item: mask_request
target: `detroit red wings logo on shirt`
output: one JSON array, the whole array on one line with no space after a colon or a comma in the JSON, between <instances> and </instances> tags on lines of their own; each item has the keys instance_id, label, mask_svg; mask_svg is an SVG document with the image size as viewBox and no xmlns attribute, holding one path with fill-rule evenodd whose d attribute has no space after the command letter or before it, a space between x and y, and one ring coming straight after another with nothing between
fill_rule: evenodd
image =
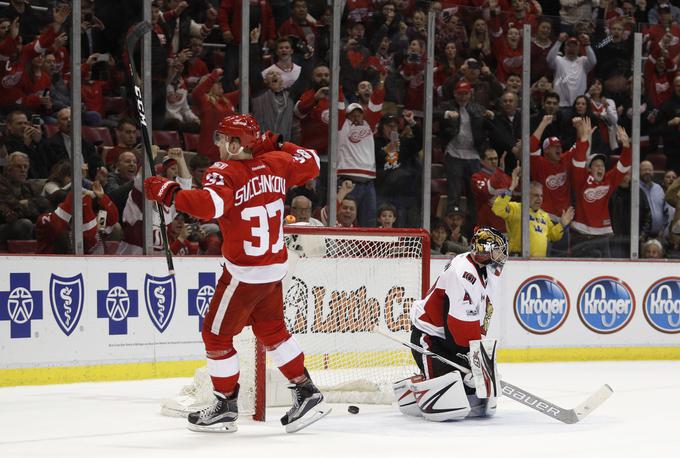
<instances>
[{"instance_id":1,"label":"detroit red wings logo on shirt","mask_svg":"<svg viewBox=\"0 0 680 458\"><path fill-rule=\"evenodd\" d=\"M2 86L6 88L11 88L15 86L20 82L23 75L23 71L17 71L17 72L7 75L2 79Z\"/></svg>"},{"instance_id":2,"label":"detroit red wings logo on shirt","mask_svg":"<svg viewBox=\"0 0 680 458\"><path fill-rule=\"evenodd\" d=\"M555 190L561 188L565 184L567 179L567 175L564 171L563 172L548 176L545 181L547 187L551 190Z\"/></svg>"},{"instance_id":3,"label":"detroit red wings logo on shirt","mask_svg":"<svg viewBox=\"0 0 680 458\"><path fill-rule=\"evenodd\" d=\"M609 185L599 186L594 188L586 189L584 192L584 198L587 202L592 203L603 198L608 194L609 190Z\"/></svg>"},{"instance_id":4,"label":"detroit red wings logo on shirt","mask_svg":"<svg viewBox=\"0 0 680 458\"><path fill-rule=\"evenodd\" d=\"M352 125L349 132L349 140L353 143L360 143L363 139L368 137L372 135L372 132L369 125L362 125L358 126Z\"/></svg>"}]
</instances>

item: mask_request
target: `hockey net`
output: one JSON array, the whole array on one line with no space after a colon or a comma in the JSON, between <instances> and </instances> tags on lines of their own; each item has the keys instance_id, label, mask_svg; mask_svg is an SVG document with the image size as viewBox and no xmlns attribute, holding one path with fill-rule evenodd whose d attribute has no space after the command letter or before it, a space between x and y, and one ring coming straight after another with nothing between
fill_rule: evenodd
<instances>
[{"instance_id":1,"label":"hockey net","mask_svg":"<svg viewBox=\"0 0 680 458\"><path fill-rule=\"evenodd\" d=\"M408 339L410 329L409 310L413 301L423 296L429 284L429 238L424 230L347 229L291 225L285 227L289 261L289 273L284 280L284 314L287 327L305 352L305 364L312 378L329 402L366 403L391 403L393 399L391 388L392 383L415 373L417 369L408 349L373 332L375 326ZM248 328L237 341L241 364L241 379L240 412L253 413L256 419L263 418L265 396L268 406L290 404L290 395L285 387L287 383L256 342ZM202 368L197 371L194 384L184 390L184 404L192 400L210 402L212 398L210 379Z\"/></svg>"}]
</instances>

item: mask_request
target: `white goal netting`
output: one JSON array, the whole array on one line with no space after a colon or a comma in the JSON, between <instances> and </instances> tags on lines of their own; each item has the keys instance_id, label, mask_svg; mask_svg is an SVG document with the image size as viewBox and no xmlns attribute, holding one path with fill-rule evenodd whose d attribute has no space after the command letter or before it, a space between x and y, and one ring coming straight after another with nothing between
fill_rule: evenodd
<instances>
[{"instance_id":1,"label":"white goal netting","mask_svg":"<svg viewBox=\"0 0 680 458\"><path fill-rule=\"evenodd\" d=\"M289 255L289 273L284 280L285 323L305 352L305 363L315 384L321 389L329 402L392 403L391 383L416 373L417 369L408 349L372 331L377 326L408 340L410 328L409 313L411 303L423 295L429 279L429 243L425 231L335 229L293 225L286 227L286 243ZM266 376L254 377L256 363L266 357L261 354L258 358L247 358L241 355L242 387L254 392L253 399L243 399L242 412L252 411L252 403L266 391L267 405L290 404L290 396L285 388L286 382L268 358ZM210 385L209 378L203 373L197 373L197 384ZM255 388L246 387L247 380L255 380ZM209 391L205 400L212 399Z\"/></svg>"}]
</instances>

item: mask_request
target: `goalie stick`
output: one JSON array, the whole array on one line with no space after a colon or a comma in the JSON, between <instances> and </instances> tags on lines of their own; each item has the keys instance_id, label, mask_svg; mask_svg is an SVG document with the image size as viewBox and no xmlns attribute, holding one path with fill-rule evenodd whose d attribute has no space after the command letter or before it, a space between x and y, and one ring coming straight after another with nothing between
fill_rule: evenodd
<instances>
[{"instance_id":1,"label":"goalie stick","mask_svg":"<svg viewBox=\"0 0 680 458\"><path fill-rule=\"evenodd\" d=\"M567 424L573 424L578 422L588 415L608 399L613 392L610 386L606 384L601 387L584 401L572 409L566 409L539 397L521 388L501 380L502 394L511 399L550 417ZM471 372L469 369L410 342L406 342L376 327L374 332L390 339L400 344L425 355L435 358L444 363L453 367L466 374Z\"/></svg>"},{"instance_id":2,"label":"goalie stick","mask_svg":"<svg viewBox=\"0 0 680 458\"><path fill-rule=\"evenodd\" d=\"M150 168L152 174L155 174L154 166L154 162L151 150L151 141L150 141L142 92L139 74L137 73L134 61L134 52L138 43L143 36L153 28L146 20L133 25L128 32L126 39L128 58L128 66L129 74L134 90L136 111L140 129L142 133L143 145ZM162 241L169 273L170 276L174 276L174 265L171 252L169 246L163 206L160 202L156 202L156 205L160 221L160 229Z\"/></svg>"}]
</instances>

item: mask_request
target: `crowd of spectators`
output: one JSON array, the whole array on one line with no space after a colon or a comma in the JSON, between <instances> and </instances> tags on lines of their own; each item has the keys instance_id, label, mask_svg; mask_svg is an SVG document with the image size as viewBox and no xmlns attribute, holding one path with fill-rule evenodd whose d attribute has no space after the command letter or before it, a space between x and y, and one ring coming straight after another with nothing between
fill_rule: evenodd
<instances>
[{"instance_id":1,"label":"crowd of spectators","mask_svg":"<svg viewBox=\"0 0 680 458\"><path fill-rule=\"evenodd\" d=\"M522 149L522 27L531 24L530 139L530 219L532 256L627 257L629 243L633 44L633 32L643 32L640 210L641 255L652 257L680 257L679 193L680 149L680 8L664 0L439 0L347 0L343 2L338 106L337 221L328 222L328 135L330 83L329 52L333 2L325 0L250 0L250 34L241 36L241 0L152 0L152 108L157 171L180 182L183 187L200 187L202 173L218 156L212 134L221 117L239 111L242 91L248 91L249 108L263 128L281 134L283 138L317 150L323 162L319 178L287 192L287 209L295 221L349 227L419 227L422 213L423 121L428 7L436 12L432 173L432 246L438 255L462 251L475 225L487 224L511 235L511 251L518 254L518 175ZM0 251L16 240L36 240L37 252L67 252L69 244L46 235L51 226L63 235L70 219L70 169L64 165L71 159L70 108L69 3L58 0L11 0L0 8L0 120L4 123L0 147ZM125 68L124 33L142 16L139 0L83 0L81 25L84 210L88 216L88 252L137 253L141 244L140 166L143 158ZM174 253L215 253L220 241L216 225L169 211L165 216ZM250 44L250 62L240 63L239 47L244 39ZM241 87L238 68L249 65L249 86ZM154 231L154 245L160 248L160 237Z\"/></svg>"}]
</instances>

